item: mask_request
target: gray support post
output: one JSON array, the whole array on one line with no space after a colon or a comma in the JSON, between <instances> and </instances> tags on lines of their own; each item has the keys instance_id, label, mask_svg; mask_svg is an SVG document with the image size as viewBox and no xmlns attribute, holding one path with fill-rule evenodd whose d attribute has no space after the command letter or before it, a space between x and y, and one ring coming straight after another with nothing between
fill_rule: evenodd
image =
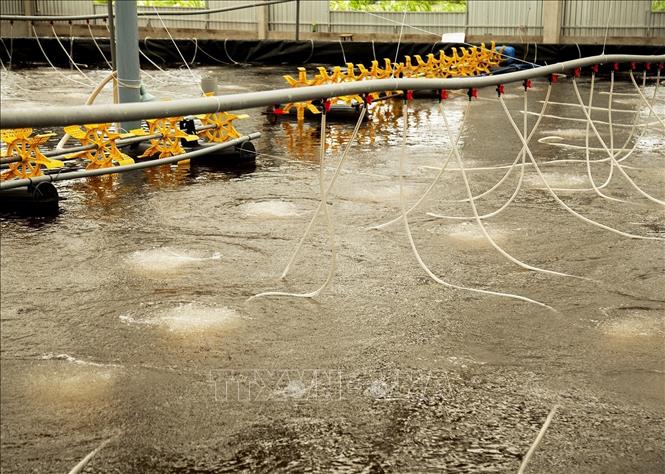
<instances>
[{"instance_id":1,"label":"gray support post","mask_svg":"<svg viewBox=\"0 0 665 474\"><path fill-rule=\"evenodd\" d=\"M263 40L268 38L269 24L269 5L263 5L257 7L256 18L257 16L257 35L259 40Z\"/></svg>"},{"instance_id":2,"label":"gray support post","mask_svg":"<svg viewBox=\"0 0 665 474\"><path fill-rule=\"evenodd\" d=\"M543 0L543 43L548 44L556 44L560 43L561 24L563 15L563 2L560 0Z\"/></svg>"},{"instance_id":3,"label":"gray support post","mask_svg":"<svg viewBox=\"0 0 665 474\"><path fill-rule=\"evenodd\" d=\"M300 0L296 0L296 15L295 36L295 40L299 42L299 37L300 31L299 33L300 27Z\"/></svg>"},{"instance_id":4,"label":"gray support post","mask_svg":"<svg viewBox=\"0 0 665 474\"><path fill-rule=\"evenodd\" d=\"M33 9L32 0L23 0L23 9L24 15L28 16L32 16L33 14ZM32 35L32 31L31 24L32 23L28 22L25 25L25 37L31 37Z\"/></svg>"},{"instance_id":5,"label":"gray support post","mask_svg":"<svg viewBox=\"0 0 665 474\"><path fill-rule=\"evenodd\" d=\"M113 4L113 0L108 0L108 17L109 35L110 44L109 42L111 53L111 63L113 71L117 70L116 59L116 49L115 32L114 19Z\"/></svg>"},{"instance_id":6,"label":"gray support post","mask_svg":"<svg viewBox=\"0 0 665 474\"><path fill-rule=\"evenodd\" d=\"M119 100L120 104L140 101L140 72L138 43L137 0L123 0L116 2L116 48L117 53L116 57L119 89ZM126 130L140 128L140 121L123 121L120 126Z\"/></svg>"}]
</instances>

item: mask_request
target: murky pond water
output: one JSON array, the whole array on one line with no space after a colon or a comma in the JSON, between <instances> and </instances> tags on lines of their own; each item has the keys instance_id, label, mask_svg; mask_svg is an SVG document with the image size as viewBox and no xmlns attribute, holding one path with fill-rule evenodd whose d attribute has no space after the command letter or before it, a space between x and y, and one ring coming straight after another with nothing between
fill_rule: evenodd
<instances>
[{"instance_id":1,"label":"murky pond water","mask_svg":"<svg viewBox=\"0 0 665 474\"><path fill-rule=\"evenodd\" d=\"M415 261L401 223L380 231L368 229L399 215L400 102L387 105L364 126L329 200L338 244L338 268L332 284L318 299L246 299L263 290L312 291L325 280L330 253L324 222L321 218L285 282L278 279L318 202L318 127L315 122L269 121L256 109L237 127L243 132L262 131L256 146L263 153L252 173L227 173L191 165L60 184L61 214L50 218L1 218L1 414L2 472L65 472L104 440L113 439L88 465L93 472L343 471L348 472L515 472L554 403L560 407L530 466L530 472L657 472L665 462L664 423L665 357L665 246L662 241L628 239L579 221L552 201L532 167L525 170L525 188L506 211L488 221L487 230L510 254L533 265L597 280L589 281L529 272L504 259L486 242L474 221L438 220L425 212L470 216L466 196L460 172L449 171L410 219L416 246L434 273L455 284L519 294L547 303L558 311L515 300L446 289L429 279ZM590 192L561 191L562 199L575 210L604 224L642 236L665 237L665 213L618 176L603 191L626 202L607 201ZM450 144L435 102L417 99L412 106L405 164L405 197L411 205L434 178ZM466 166L479 168L511 163L521 148L498 102L473 102L460 142ZM36 69L2 74L2 107L84 103L88 90L61 77L83 79L70 72ZM663 200L665 185L665 132L655 124L642 135L625 171L646 191ZM544 118L531 146L537 160L584 159L583 151L536 141L547 136L559 136L561 142L584 146L584 123ZM283 86L281 76L294 68L196 68L195 79L212 70L226 93ZM186 70L170 70L147 81L151 93L163 99L197 95L197 84ZM542 166L547 181L556 188L589 188L584 163ZM354 123L329 124L327 179L353 129ZM477 201L481 214L500 207L513 194L517 171L495 193ZM473 192L489 189L506 170L469 171ZM455 134L466 107L465 95L445 103ZM521 87L507 85L507 104L520 124ZM552 101L576 102L568 82L554 86ZM535 81L529 110L538 111L547 83ZM547 113L582 118L581 110L553 104ZM627 95L614 107L649 112ZM599 164L593 167L595 180L602 184L610 168ZM621 145L631 129L616 128L615 146ZM616 123L630 124L633 114L615 113ZM659 92L656 111L665 113L665 93ZM620 82L615 90L632 93L632 84ZM88 78L98 82L106 73L95 70ZM607 95L598 94L593 105L607 104ZM481 97L495 98L494 89L480 90Z\"/></svg>"}]
</instances>

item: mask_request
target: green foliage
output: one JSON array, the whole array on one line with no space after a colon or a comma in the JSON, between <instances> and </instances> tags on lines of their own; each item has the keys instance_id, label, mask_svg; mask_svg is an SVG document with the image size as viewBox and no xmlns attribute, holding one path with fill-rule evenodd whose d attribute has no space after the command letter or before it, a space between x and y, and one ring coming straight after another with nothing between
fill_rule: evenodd
<instances>
[{"instance_id":1,"label":"green foliage","mask_svg":"<svg viewBox=\"0 0 665 474\"><path fill-rule=\"evenodd\" d=\"M665 0L652 0L652 12L665 12Z\"/></svg>"},{"instance_id":2,"label":"green foliage","mask_svg":"<svg viewBox=\"0 0 665 474\"><path fill-rule=\"evenodd\" d=\"M394 11L399 12L406 11L435 12L465 12L467 0L330 0L330 9L334 11Z\"/></svg>"},{"instance_id":3,"label":"green foliage","mask_svg":"<svg viewBox=\"0 0 665 474\"><path fill-rule=\"evenodd\" d=\"M207 8L206 0L137 0L137 7L166 7L189 8L199 8L203 9ZM97 4L107 4L107 0L92 0Z\"/></svg>"},{"instance_id":4,"label":"green foliage","mask_svg":"<svg viewBox=\"0 0 665 474\"><path fill-rule=\"evenodd\" d=\"M138 6L149 7L170 7L193 8L207 8L206 1L204 0L138 0Z\"/></svg>"}]
</instances>

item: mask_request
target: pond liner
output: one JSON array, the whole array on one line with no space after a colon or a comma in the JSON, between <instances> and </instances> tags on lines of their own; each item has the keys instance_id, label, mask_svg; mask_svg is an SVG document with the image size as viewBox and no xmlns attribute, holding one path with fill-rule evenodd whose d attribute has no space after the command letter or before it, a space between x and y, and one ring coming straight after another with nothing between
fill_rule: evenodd
<instances>
[{"instance_id":1,"label":"pond liner","mask_svg":"<svg viewBox=\"0 0 665 474\"><path fill-rule=\"evenodd\" d=\"M394 60L398 43L388 42L357 42L321 41L202 39L179 39L175 41L185 58L195 58L194 66L217 66L226 64L238 67L245 65L281 65L298 66L310 64L344 65L344 61L369 65L374 58L374 50L379 61L385 57ZM511 44L515 49L518 62L533 62L536 58L538 64L550 64L599 54L602 48L598 45L568 45L538 45L537 52L533 44ZM139 41L140 49L160 67L182 67L182 59L170 39L151 39ZM39 49L35 38L14 38L11 62L12 67L33 67L47 64ZM83 37L73 39L73 57L80 67L97 69L108 67L92 39ZM447 52L454 48L469 47L464 44L447 43L401 42L399 48L398 61L407 55L413 56L417 54L423 56L443 50ZM663 54L665 46L629 45L606 45L605 54ZM69 67L70 61L54 37L40 38L41 45L55 66ZM97 42L106 56L110 57L108 38L98 38ZM8 51L0 48L0 58L7 65L9 61ZM141 68L154 69L148 60L141 56ZM198 48L208 54L194 54Z\"/></svg>"}]
</instances>

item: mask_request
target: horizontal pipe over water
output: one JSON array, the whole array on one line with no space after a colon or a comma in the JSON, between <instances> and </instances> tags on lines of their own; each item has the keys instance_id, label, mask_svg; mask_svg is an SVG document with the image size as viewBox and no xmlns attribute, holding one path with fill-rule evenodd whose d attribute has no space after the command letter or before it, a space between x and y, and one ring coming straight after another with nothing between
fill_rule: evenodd
<instances>
[{"instance_id":1,"label":"horizontal pipe over water","mask_svg":"<svg viewBox=\"0 0 665 474\"><path fill-rule=\"evenodd\" d=\"M257 138L261 136L260 132L256 132L222 143L205 147L197 150L166 158L158 159L127 165L91 170L86 170L45 175L32 178L22 179L16 179L0 182L0 190L12 189L27 186L41 182L51 182L104 175L124 172L148 168L175 163L181 161L198 157L217 151L225 149Z\"/></svg>"},{"instance_id":2,"label":"horizontal pipe over water","mask_svg":"<svg viewBox=\"0 0 665 474\"><path fill-rule=\"evenodd\" d=\"M604 63L620 63L633 62L648 63L665 62L665 55L620 55L600 55L494 76L438 79L420 78L399 78L361 81L336 84L282 89L217 96L157 102L104 105L47 107L35 108L5 109L0 117L0 128L39 127L88 123L119 122L141 119L180 116L242 109L279 104L382 91L408 90L470 89L504 84L566 71L571 69Z\"/></svg>"},{"instance_id":3,"label":"horizontal pipe over water","mask_svg":"<svg viewBox=\"0 0 665 474\"><path fill-rule=\"evenodd\" d=\"M270 1L246 5L239 5L235 6L204 10L188 10L166 11L139 11L137 16L184 16L199 15L225 12L268 5L291 2L295 0L272 0ZM103 14L78 15L60 16L34 15L33 16L21 15L0 15L0 21L69 21L99 19L108 19L108 14Z\"/></svg>"}]
</instances>

